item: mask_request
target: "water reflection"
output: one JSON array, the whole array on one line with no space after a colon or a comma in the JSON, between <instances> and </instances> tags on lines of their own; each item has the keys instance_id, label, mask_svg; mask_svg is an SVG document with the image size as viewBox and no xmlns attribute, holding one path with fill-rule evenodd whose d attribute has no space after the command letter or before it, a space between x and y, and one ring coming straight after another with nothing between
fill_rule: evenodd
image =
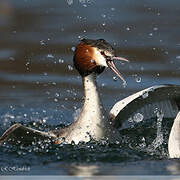
<instances>
[{"instance_id":1,"label":"water reflection","mask_svg":"<svg viewBox=\"0 0 180 180\"><path fill-rule=\"evenodd\" d=\"M149 175L153 176L156 175L171 175L169 174L175 175L179 175L179 162L178 160L172 161L166 161L163 160L159 161L141 161L127 163L109 164L103 164L99 163L95 164L66 164L59 167L64 170L67 174L75 176L83 176L87 177L96 176L103 176L101 175L110 176L114 176L112 175L118 176L129 175L133 176L144 175L144 176ZM58 168L57 163L55 166L55 164L51 166L53 167L56 172L56 168Z\"/></svg>"},{"instance_id":2,"label":"water reflection","mask_svg":"<svg viewBox=\"0 0 180 180\"><path fill-rule=\"evenodd\" d=\"M66 165L61 168L66 169L67 172L68 170L68 173L67 174L75 176L91 176L100 175L99 172L99 166L97 165L85 165L87 164L79 165L73 164L69 166L68 164L66 167Z\"/></svg>"}]
</instances>

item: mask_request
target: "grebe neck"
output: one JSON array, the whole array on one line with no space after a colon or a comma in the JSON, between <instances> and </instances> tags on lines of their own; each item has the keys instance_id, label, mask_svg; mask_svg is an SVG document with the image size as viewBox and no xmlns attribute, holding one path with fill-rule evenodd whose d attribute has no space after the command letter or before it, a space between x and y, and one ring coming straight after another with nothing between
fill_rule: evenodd
<instances>
[{"instance_id":1,"label":"grebe neck","mask_svg":"<svg viewBox=\"0 0 180 180\"><path fill-rule=\"evenodd\" d=\"M92 109L102 109L99 111L104 111L104 107L103 109L99 94L96 80L96 74L93 73L89 75L82 78L83 82L84 92L84 104L83 108L89 108L89 110Z\"/></svg>"},{"instance_id":2,"label":"grebe neck","mask_svg":"<svg viewBox=\"0 0 180 180\"><path fill-rule=\"evenodd\" d=\"M78 119L70 126L68 130L67 135L65 138L67 142L71 143L71 141L74 141L77 145L80 141L84 141L87 142L91 140L91 138L97 140L101 140L99 139L105 138L112 141L118 138L119 140L119 132L113 128L112 124L109 120L105 110L101 102L97 87L96 77L96 73L91 73L91 74L82 78L83 82L84 92L84 104Z\"/></svg>"},{"instance_id":3,"label":"grebe neck","mask_svg":"<svg viewBox=\"0 0 180 180\"><path fill-rule=\"evenodd\" d=\"M91 129L91 127L95 128L97 126L104 128L105 127L103 127L105 123L103 122L107 121L107 116L104 108L101 102L98 90L96 79L96 75L95 73L91 73L90 75L83 77L82 76L84 91L84 105L83 105L81 113L79 117L79 121L81 121L85 123L87 125L89 124Z\"/></svg>"}]
</instances>

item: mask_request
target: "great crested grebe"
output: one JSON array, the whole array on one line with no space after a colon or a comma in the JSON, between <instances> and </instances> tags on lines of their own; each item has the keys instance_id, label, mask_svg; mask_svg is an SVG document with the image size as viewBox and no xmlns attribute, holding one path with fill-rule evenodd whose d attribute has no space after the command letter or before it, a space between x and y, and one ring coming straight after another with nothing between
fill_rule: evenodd
<instances>
[{"instance_id":1,"label":"great crested grebe","mask_svg":"<svg viewBox=\"0 0 180 180\"><path fill-rule=\"evenodd\" d=\"M127 83L115 66L114 60L128 61L127 59L115 56L115 52L111 45L103 39L93 40L84 38L76 48L73 61L75 67L81 76L83 81L84 91L84 104L78 119L70 125L62 129L47 132L43 132L18 124L13 125L0 137L0 144L5 142L12 143L17 143L30 144L37 139L44 140L48 139L57 144L64 142L69 143L73 142L77 144L81 141L87 142L93 139L95 140L106 139L112 142L117 141L120 137L118 129L127 118L139 109L146 108L144 119L147 115L151 115L151 111L145 106L155 104L156 108L159 104L159 107L165 109L164 105L169 103L166 108L173 104L173 109L179 112L180 104L179 100L180 98L180 86L172 85L163 85L153 86L136 93L116 103L111 110L109 115L107 114L101 102L97 88L96 78L98 74L102 73L107 66L118 76L122 79L123 83ZM180 124L179 126L180 116L180 112L175 119L170 135L169 142L169 149L170 157L180 157ZM171 149L178 148L179 151L175 150L175 152ZM178 142L174 145L172 142Z\"/></svg>"}]
</instances>

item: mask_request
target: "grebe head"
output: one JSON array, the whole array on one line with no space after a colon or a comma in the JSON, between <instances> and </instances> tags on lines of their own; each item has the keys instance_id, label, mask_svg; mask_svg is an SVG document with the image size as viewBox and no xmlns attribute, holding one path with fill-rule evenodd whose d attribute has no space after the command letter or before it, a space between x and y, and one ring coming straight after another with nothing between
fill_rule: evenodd
<instances>
[{"instance_id":1,"label":"grebe head","mask_svg":"<svg viewBox=\"0 0 180 180\"><path fill-rule=\"evenodd\" d=\"M108 42L103 39L94 40L88 39L82 39L80 43L76 48L73 61L74 61L74 65L76 69L77 69L81 76L86 76L94 72L94 73L99 74L107 67L111 68L116 75L120 77L123 81L125 84L125 81L123 77L115 66L114 62L112 61L114 60L129 61L126 59L121 57L117 57L115 56L115 52L113 48Z\"/></svg>"}]
</instances>

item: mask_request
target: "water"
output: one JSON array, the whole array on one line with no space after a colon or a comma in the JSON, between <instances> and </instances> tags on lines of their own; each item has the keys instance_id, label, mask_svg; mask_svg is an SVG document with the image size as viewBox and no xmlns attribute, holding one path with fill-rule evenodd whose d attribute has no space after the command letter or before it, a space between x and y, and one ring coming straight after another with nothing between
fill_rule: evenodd
<instances>
[{"instance_id":1,"label":"water","mask_svg":"<svg viewBox=\"0 0 180 180\"><path fill-rule=\"evenodd\" d=\"M104 38L113 45L119 55L129 59L130 63L121 64L117 62L116 65L127 81L127 85L123 88L121 80L117 79L111 71L107 70L99 77L98 82L105 107L109 110L115 102L137 91L153 85L162 84L179 84L180 71L180 51L179 24L180 3L178 0L166 1L154 0L150 1L146 0L140 1L135 0L119 1L112 0L96 1L90 0L86 1L74 0L63 1L55 0L50 1L27 0L23 1L13 0L0 0L0 7L0 106L0 135L11 125L16 122L41 130L47 130L73 122L73 113L81 107L83 90L80 77L73 67L72 60L74 48L81 38ZM159 132L157 118L144 122L143 115L139 114L132 120L138 123L121 131L122 139L115 144L110 144L105 141L76 145L64 145L36 144L31 147L4 146L0 148L0 167L9 167L24 168L24 170L0 171L0 174L28 174L43 175L47 174L56 175L154 175L180 174L179 160L172 160L168 159L167 142L169 133L172 123L172 119L163 119L161 131Z\"/></svg>"}]
</instances>

